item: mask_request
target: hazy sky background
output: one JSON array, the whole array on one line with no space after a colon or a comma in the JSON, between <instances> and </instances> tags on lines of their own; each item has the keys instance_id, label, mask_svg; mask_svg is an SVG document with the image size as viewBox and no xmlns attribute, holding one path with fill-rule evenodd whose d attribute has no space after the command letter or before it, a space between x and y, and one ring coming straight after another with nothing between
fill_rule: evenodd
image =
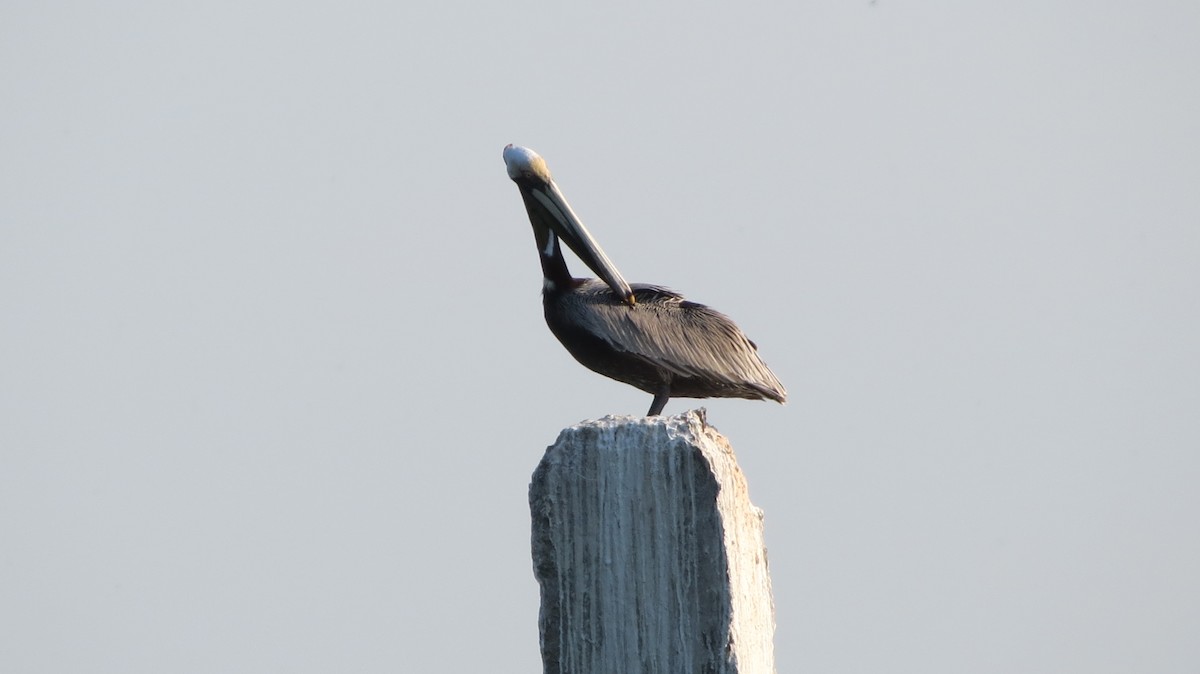
<instances>
[{"instance_id":1,"label":"hazy sky background","mask_svg":"<svg viewBox=\"0 0 1200 674\"><path fill-rule=\"evenodd\" d=\"M566 195L628 280L666 284L733 316L789 389L789 404L675 400L667 413L702 404L736 448L756 503L765 509L777 614L776 654L779 672L1186 673L1200 671L1200 3L1073 2L573 3L6 2L0 13L0 672L540 672L526 490L531 471L562 426L611 413L643 414L651 397L575 364L543 325L534 237L500 152L511 141L543 153Z\"/></svg>"}]
</instances>

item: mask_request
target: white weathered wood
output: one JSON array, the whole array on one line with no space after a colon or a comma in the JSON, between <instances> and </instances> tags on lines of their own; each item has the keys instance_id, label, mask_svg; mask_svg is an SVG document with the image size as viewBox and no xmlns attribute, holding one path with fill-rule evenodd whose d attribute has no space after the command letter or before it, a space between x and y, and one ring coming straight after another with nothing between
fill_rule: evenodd
<instances>
[{"instance_id":1,"label":"white weathered wood","mask_svg":"<svg viewBox=\"0 0 1200 674\"><path fill-rule=\"evenodd\" d=\"M546 674L653 674L706 673L773 674L774 615L763 535L762 511L750 504L746 482L727 439L706 424L703 410L670 417L605 417L564 429L539 464L530 487L534 570L541 588L540 633Z\"/></svg>"}]
</instances>

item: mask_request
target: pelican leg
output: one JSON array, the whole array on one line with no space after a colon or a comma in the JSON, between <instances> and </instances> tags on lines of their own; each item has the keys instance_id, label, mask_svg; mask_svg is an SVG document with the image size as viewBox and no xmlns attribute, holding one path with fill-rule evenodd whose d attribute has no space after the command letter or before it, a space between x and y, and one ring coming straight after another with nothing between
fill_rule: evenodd
<instances>
[{"instance_id":1,"label":"pelican leg","mask_svg":"<svg viewBox=\"0 0 1200 674\"><path fill-rule=\"evenodd\" d=\"M646 416L656 416L661 413L669 399L670 395L670 389L669 384L664 384L656 394L649 410Z\"/></svg>"}]
</instances>

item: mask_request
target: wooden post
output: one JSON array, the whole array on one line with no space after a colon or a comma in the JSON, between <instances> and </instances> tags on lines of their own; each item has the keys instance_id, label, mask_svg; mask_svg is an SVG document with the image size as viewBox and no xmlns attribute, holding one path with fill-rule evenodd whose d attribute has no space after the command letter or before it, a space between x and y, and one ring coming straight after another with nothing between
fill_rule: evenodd
<instances>
[{"instance_id":1,"label":"wooden post","mask_svg":"<svg viewBox=\"0 0 1200 674\"><path fill-rule=\"evenodd\" d=\"M534 571L541 589L540 636L545 674L773 674L774 613L763 536L762 511L750 504L746 482L727 440L706 423L703 409L671 417L605 417L564 429L536 468L530 488Z\"/></svg>"}]
</instances>

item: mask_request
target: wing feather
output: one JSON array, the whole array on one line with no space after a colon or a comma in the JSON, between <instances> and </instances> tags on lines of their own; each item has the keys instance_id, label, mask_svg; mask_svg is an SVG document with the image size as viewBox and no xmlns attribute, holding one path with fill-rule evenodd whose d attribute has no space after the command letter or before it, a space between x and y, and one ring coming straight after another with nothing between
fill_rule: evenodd
<instances>
[{"instance_id":1,"label":"wing feather","mask_svg":"<svg viewBox=\"0 0 1200 674\"><path fill-rule=\"evenodd\" d=\"M604 297L607 287L590 280L587 284L597 283L597 288L581 288L585 295L595 300L586 315L585 321L594 322L589 331L603 338L615 349L636 356L681 379L693 378L719 381L730 386L748 386L768 397L782 402L787 396L784 387L758 356L756 347L727 316L704 305L685 300L680 294L660 286L632 284L636 305L629 306Z\"/></svg>"}]
</instances>

